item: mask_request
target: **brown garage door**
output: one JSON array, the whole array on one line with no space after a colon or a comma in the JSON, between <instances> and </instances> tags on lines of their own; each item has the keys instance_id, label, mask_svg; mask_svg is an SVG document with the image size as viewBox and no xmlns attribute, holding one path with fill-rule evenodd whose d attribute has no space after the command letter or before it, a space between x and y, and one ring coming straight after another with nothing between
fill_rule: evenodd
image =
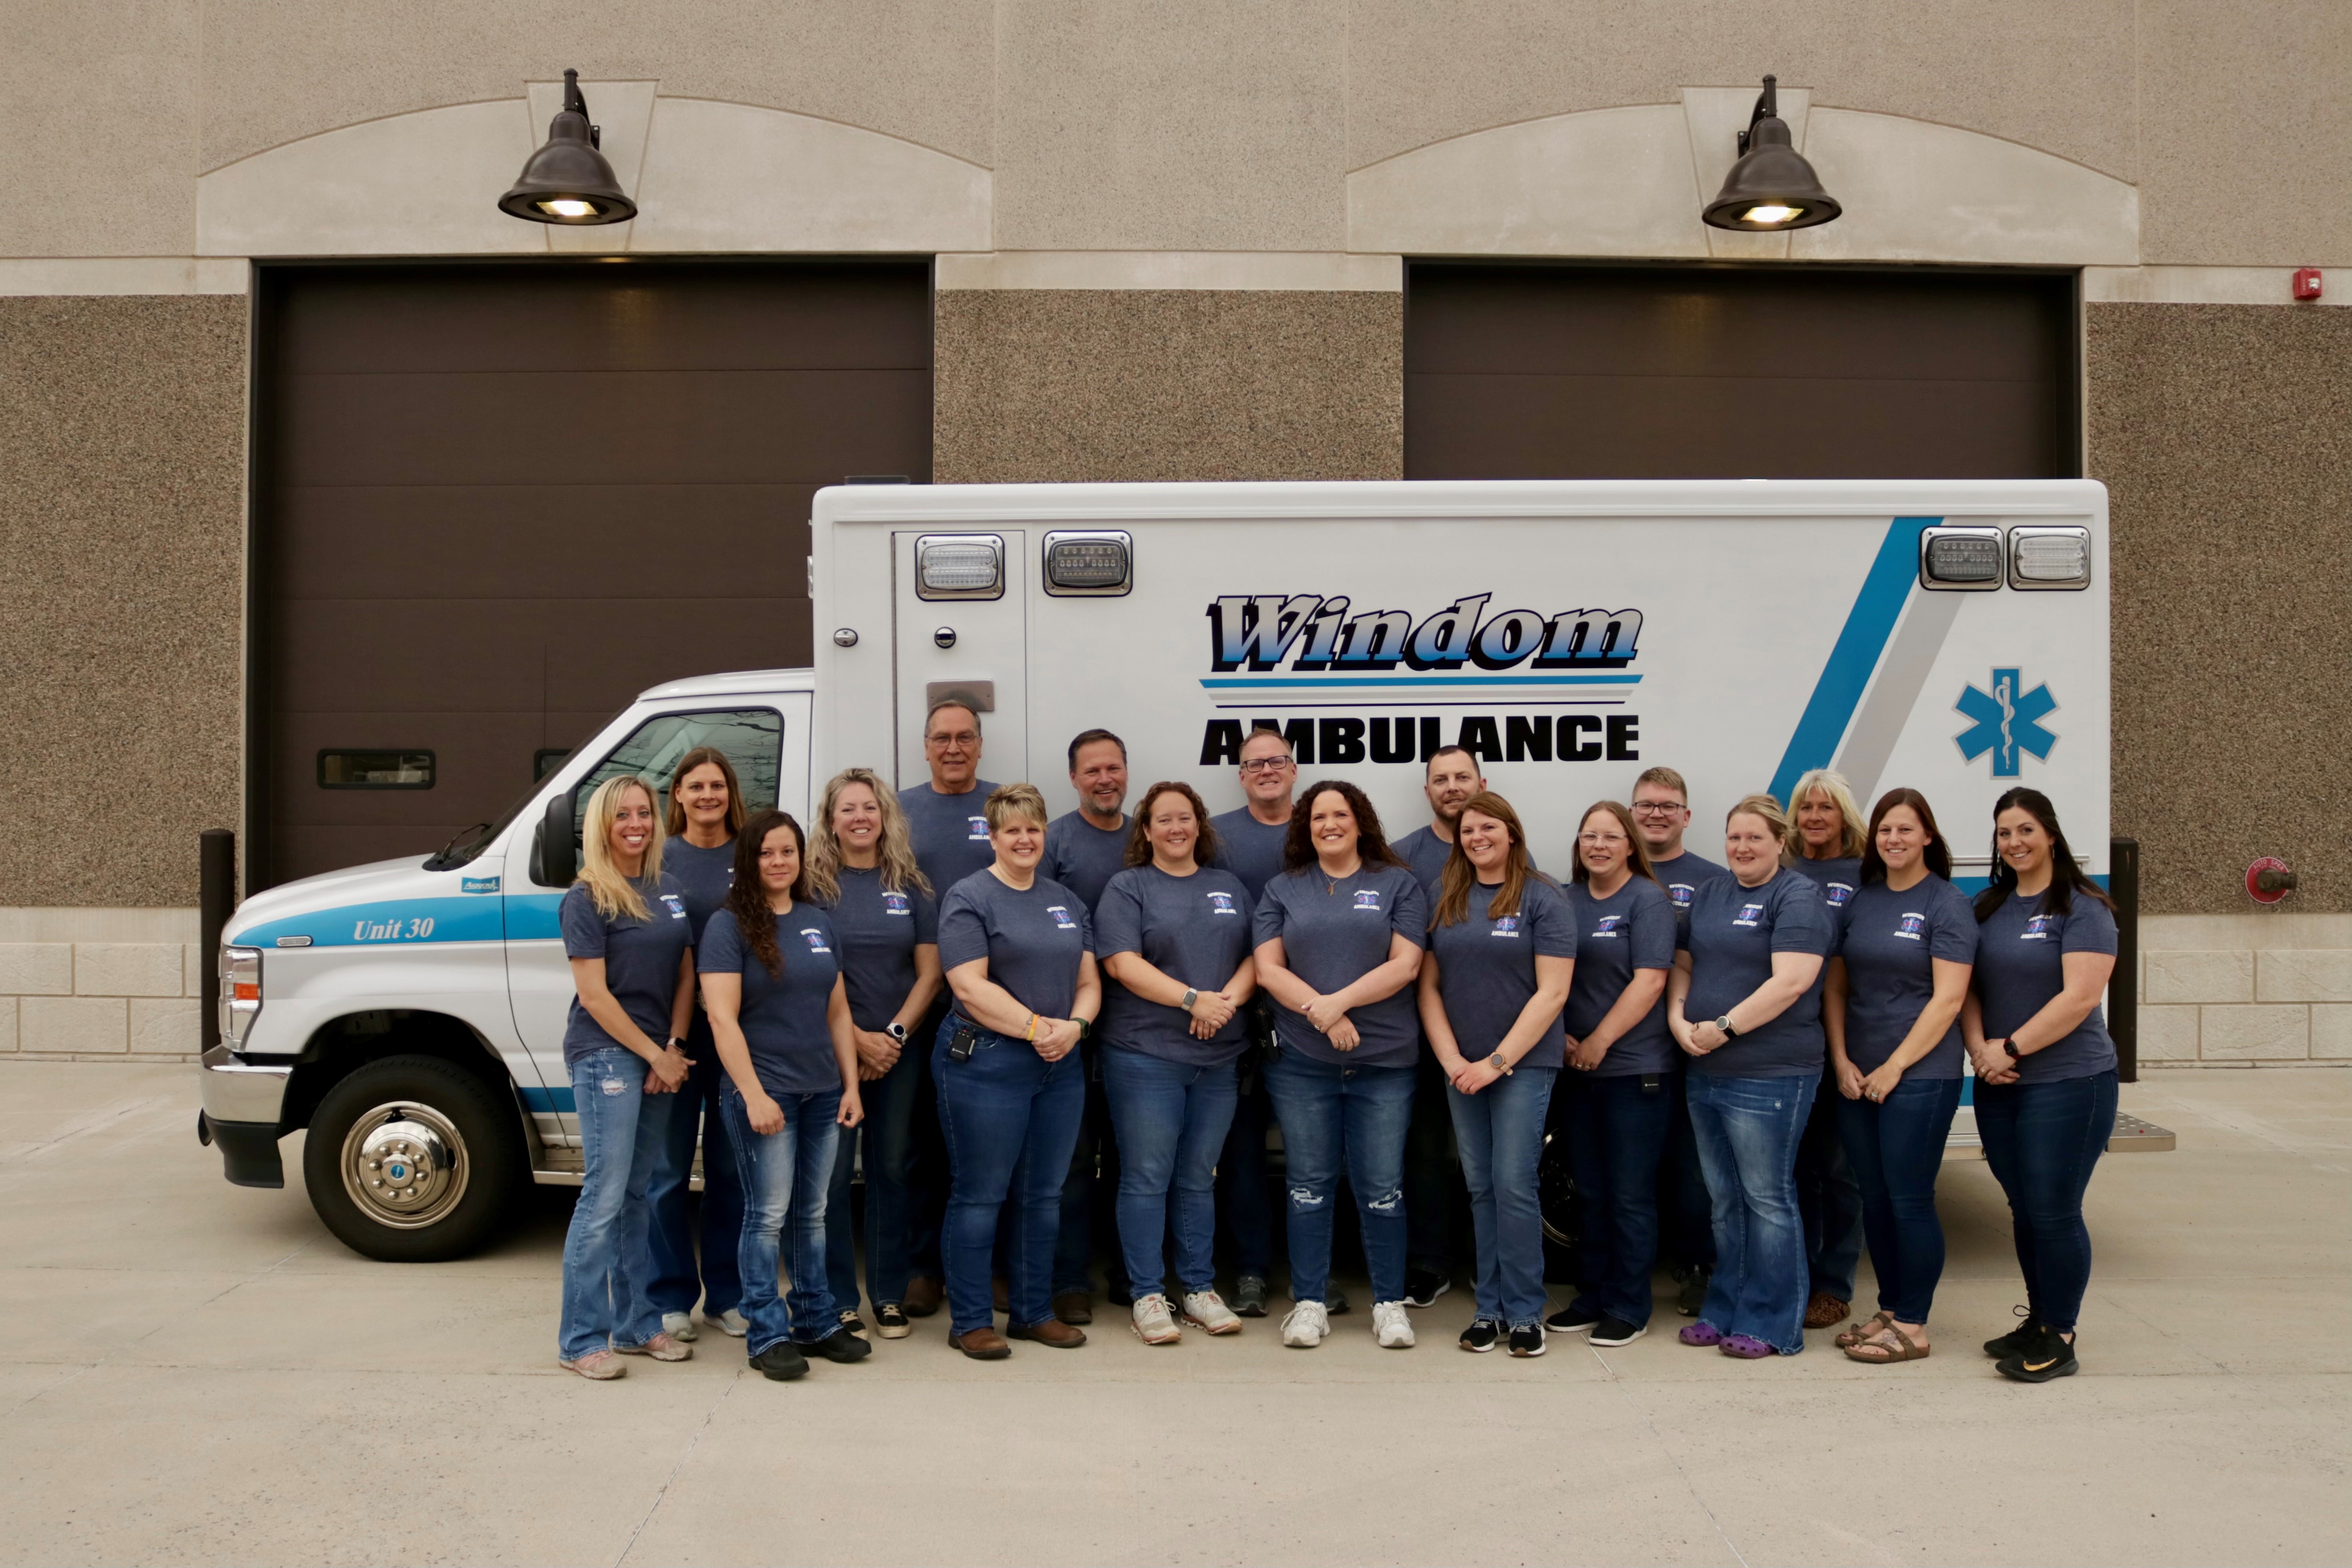
<instances>
[{"instance_id":1,"label":"brown garage door","mask_svg":"<svg viewBox=\"0 0 2352 1568\"><path fill-rule=\"evenodd\" d=\"M856 474L929 478L931 392L929 264L625 264L266 268L260 279L248 885L256 889L344 865L431 850L466 825L493 817L531 784L541 755L571 747L646 686L686 675L808 662L807 520L813 489Z\"/></svg>"},{"instance_id":2,"label":"brown garage door","mask_svg":"<svg viewBox=\"0 0 2352 1568\"><path fill-rule=\"evenodd\" d=\"M2071 275L1939 270L1709 267L1620 268L1424 263L1409 269L1405 369L1406 476L1418 479L1620 478L2044 478L2079 475Z\"/></svg>"}]
</instances>

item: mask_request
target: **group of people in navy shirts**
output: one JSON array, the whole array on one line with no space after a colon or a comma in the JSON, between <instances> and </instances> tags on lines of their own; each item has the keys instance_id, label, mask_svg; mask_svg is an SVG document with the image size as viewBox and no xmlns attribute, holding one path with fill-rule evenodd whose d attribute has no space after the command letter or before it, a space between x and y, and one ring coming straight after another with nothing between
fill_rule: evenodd
<instances>
[{"instance_id":1,"label":"group of people in navy shirts","mask_svg":"<svg viewBox=\"0 0 2352 1568\"><path fill-rule=\"evenodd\" d=\"M1301 785L1285 737L1261 728L1241 748L1242 807L1214 816L1189 784L1153 784L1129 810L1125 744L1094 729L1067 748L1079 808L1052 820L1036 788L981 779L982 717L950 700L925 716L929 781L898 792L862 767L832 778L807 827L778 810L751 810L723 752L689 752L667 784L628 774L599 784L584 811L582 868L560 920L578 989L565 1040L586 1171L564 1248L560 1363L592 1380L621 1376L625 1355L686 1360L702 1322L745 1339L751 1366L777 1381L861 1358L945 1308L952 1347L977 1360L1086 1343L1099 1240L1110 1291L1146 1345L1234 1333L1271 1311L1274 1206L1286 1217L1285 1346L1318 1346L1350 1306L1331 1278L1342 1191L1351 1197L1378 1346L1401 1349L1457 1272L1454 1214L1467 1206L1475 1312L1460 1348L1539 1357L1551 1333L1621 1347L1648 1331L1660 1263L1675 1268L1684 1343L1751 1360L1801 1352L1811 1328L1872 1365L1923 1359L1945 1250L1934 1188L1968 1071L1985 1156L2008 1198L2026 1297L2019 1324L1984 1345L2003 1375L2032 1384L2068 1374L2092 1256L2082 1199L2116 1114L2116 1058L2099 1005L2117 950L2112 903L2077 865L2046 796L2011 788L1994 808L1990 885L1967 897L1928 801L1896 787L1863 817L1843 778L1824 769L1731 807L1719 865L1685 849L1687 788L1664 766L1583 813L1566 877L1533 865L1521 816L1459 747L1425 759L1430 823L1392 842L1365 795L1342 779ZM1549 1312L1540 1177L1548 1138L1562 1139L1575 1197L1568 1304ZM1877 1311L1849 1319L1862 1246L1877 1279ZM850 1194L863 1170L863 1290ZM706 1190L698 1208L686 1196L698 1137Z\"/></svg>"}]
</instances>

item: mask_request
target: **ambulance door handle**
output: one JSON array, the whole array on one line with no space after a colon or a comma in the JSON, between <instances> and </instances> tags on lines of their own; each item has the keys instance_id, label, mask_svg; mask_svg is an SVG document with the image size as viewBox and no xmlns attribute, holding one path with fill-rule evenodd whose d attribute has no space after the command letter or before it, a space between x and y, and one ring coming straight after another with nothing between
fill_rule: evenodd
<instances>
[{"instance_id":1,"label":"ambulance door handle","mask_svg":"<svg viewBox=\"0 0 2352 1568\"><path fill-rule=\"evenodd\" d=\"M932 639L936 646L943 650L951 648L957 644L958 635L952 627L940 626L932 633Z\"/></svg>"}]
</instances>

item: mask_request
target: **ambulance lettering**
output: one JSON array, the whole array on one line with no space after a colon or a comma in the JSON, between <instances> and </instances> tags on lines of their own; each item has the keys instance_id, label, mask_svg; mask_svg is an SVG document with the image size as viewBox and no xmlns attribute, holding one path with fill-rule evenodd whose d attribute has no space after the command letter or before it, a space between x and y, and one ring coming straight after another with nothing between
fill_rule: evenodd
<instances>
[{"instance_id":1,"label":"ambulance lettering","mask_svg":"<svg viewBox=\"0 0 2352 1568\"><path fill-rule=\"evenodd\" d=\"M1904 940L1923 941L1925 927L1924 913L1906 911L1901 917L1894 935Z\"/></svg>"},{"instance_id":2,"label":"ambulance lettering","mask_svg":"<svg viewBox=\"0 0 2352 1568\"><path fill-rule=\"evenodd\" d=\"M1519 917L1515 916L1500 916L1493 920L1489 937L1517 939L1521 935Z\"/></svg>"},{"instance_id":3,"label":"ambulance lettering","mask_svg":"<svg viewBox=\"0 0 2352 1568\"><path fill-rule=\"evenodd\" d=\"M1230 893L1212 890L1206 894L1212 916L1234 916L1240 913Z\"/></svg>"},{"instance_id":4,"label":"ambulance lettering","mask_svg":"<svg viewBox=\"0 0 2352 1568\"><path fill-rule=\"evenodd\" d=\"M973 842L985 841L990 837L985 816L975 815L968 817L968 841Z\"/></svg>"},{"instance_id":5,"label":"ambulance lettering","mask_svg":"<svg viewBox=\"0 0 2352 1568\"><path fill-rule=\"evenodd\" d=\"M2020 937L2021 941L2046 941L2057 931L2059 924L2058 917L2049 914L2037 914L2030 917Z\"/></svg>"},{"instance_id":6,"label":"ambulance lettering","mask_svg":"<svg viewBox=\"0 0 2352 1568\"><path fill-rule=\"evenodd\" d=\"M1593 939L1620 940L1619 932L1625 917L1619 914L1601 915L1591 935ZM1683 902L1687 903L1686 896Z\"/></svg>"},{"instance_id":7,"label":"ambulance lettering","mask_svg":"<svg viewBox=\"0 0 2352 1568\"><path fill-rule=\"evenodd\" d=\"M1372 888L1355 890L1352 906L1355 910L1381 913L1381 907L1379 890Z\"/></svg>"},{"instance_id":8,"label":"ambulance lettering","mask_svg":"<svg viewBox=\"0 0 2352 1568\"><path fill-rule=\"evenodd\" d=\"M831 954L832 949L826 944L824 932L820 928L801 928L801 933L813 954Z\"/></svg>"},{"instance_id":9,"label":"ambulance lettering","mask_svg":"<svg viewBox=\"0 0 2352 1568\"><path fill-rule=\"evenodd\" d=\"M886 890L882 893L883 910L886 916L894 917L911 917L913 912L910 902L904 893Z\"/></svg>"}]
</instances>

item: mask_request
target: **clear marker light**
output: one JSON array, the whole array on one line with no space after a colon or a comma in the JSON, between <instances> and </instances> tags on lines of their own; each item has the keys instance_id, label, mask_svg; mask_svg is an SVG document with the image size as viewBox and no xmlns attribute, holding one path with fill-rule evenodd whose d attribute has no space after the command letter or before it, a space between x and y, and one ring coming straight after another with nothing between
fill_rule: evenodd
<instances>
[{"instance_id":1,"label":"clear marker light","mask_svg":"<svg viewBox=\"0 0 2352 1568\"><path fill-rule=\"evenodd\" d=\"M1783 204L1760 204L1748 208L1742 216L1743 222L1770 226L1777 226L1790 222L1802 215L1804 208Z\"/></svg>"},{"instance_id":2,"label":"clear marker light","mask_svg":"<svg viewBox=\"0 0 2352 1568\"><path fill-rule=\"evenodd\" d=\"M557 198L538 203L541 210L554 216L564 218L581 218L593 216L596 210L593 203L576 198Z\"/></svg>"}]
</instances>

